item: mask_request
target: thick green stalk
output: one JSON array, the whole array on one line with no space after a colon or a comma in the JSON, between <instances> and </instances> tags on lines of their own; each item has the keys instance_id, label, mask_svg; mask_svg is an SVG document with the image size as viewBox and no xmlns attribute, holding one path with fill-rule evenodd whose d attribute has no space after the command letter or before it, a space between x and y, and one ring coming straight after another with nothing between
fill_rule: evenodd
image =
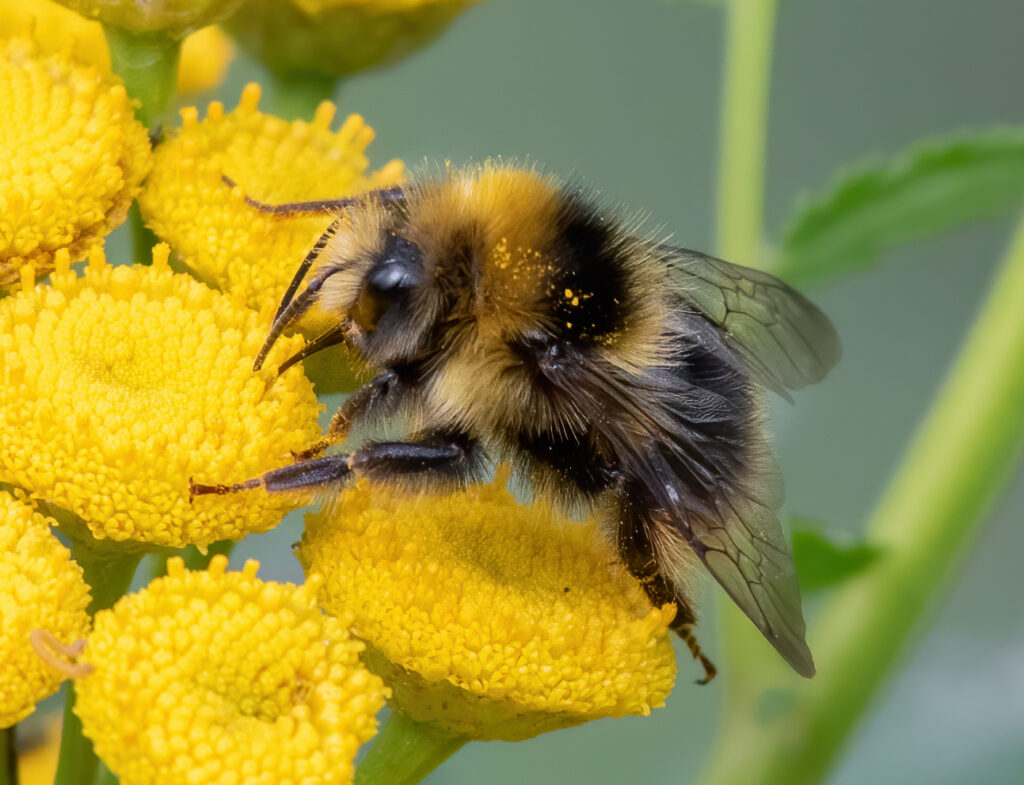
<instances>
[{"instance_id":1,"label":"thick green stalk","mask_svg":"<svg viewBox=\"0 0 1024 785\"><path fill-rule=\"evenodd\" d=\"M65 511L55 515L61 524L61 529L71 538L73 558L83 569L84 577L90 588L92 599L88 609L90 615L112 606L128 589L144 551L129 544L113 544L91 540L82 523ZM55 785L76 785L93 782L99 763L90 741L83 734L80 720L73 711L76 696L73 681L66 685L64 721ZM47 510L51 514L57 511Z\"/></svg>"},{"instance_id":2,"label":"thick green stalk","mask_svg":"<svg viewBox=\"0 0 1024 785\"><path fill-rule=\"evenodd\" d=\"M762 695L750 692L750 705L728 725L701 785L813 785L824 778L844 742L912 637L921 632L921 620L934 606L935 596L966 557L992 506L1010 478L1024 447L1024 252L1024 225L1022 221L1000 272L954 366L869 523L868 535L885 553L872 568L843 587L830 602L809 636L817 657L818 675L812 681L799 683L795 677L785 688L787 707L772 719L757 721L755 707Z\"/></svg>"},{"instance_id":3,"label":"thick green stalk","mask_svg":"<svg viewBox=\"0 0 1024 785\"><path fill-rule=\"evenodd\" d=\"M203 554L195 545L190 545L180 551L167 550L163 552L152 554L151 579L161 578L167 574L166 564L168 559L175 556L179 556L183 559L186 569L193 571L202 571L207 569L214 556L223 554L230 556L235 543L229 540L225 540L211 543Z\"/></svg>"},{"instance_id":4,"label":"thick green stalk","mask_svg":"<svg viewBox=\"0 0 1024 785\"><path fill-rule=\"evenodd\" d=\"M415 785L464 745L467 739L459 736L453 736L426 724L414 721L399 712L392 712L389 718L375 738L366 756L358 767L355 778L356 785Z\"/></svg>"},{"instance_id":5,"label":"thick green stalk","mask_svg":"<svg viewBox=\"0 0 1024 785\"><path fill-rule=\"evenodd\" d=\"M170 115L176 93L181 40L160 31L148 33L136 33L107 25L104 30L110 52L112 69L124 82L129 96L137 101L136 116L154 135L159 135L162 125L171 121ZM129 218L133 240L133 262L146 265L151 263L152 246L159 240L143 223L137 203L130 207Z\"/></svg>"},{"instance_id":6,"label":"thick green stalk","mask_svg":"<svg viewBox=\"0 0 1024 785\"><path fill-rule=\"evenodd\" d=\"M727 34L721 124L717 205L718 252L727 260L754 267L759 261L762 239L766 144L776 0L730 0L727 4Z\"/></svg>"},{"instance_id":7,"label":"thick green stalk","mask_svg":"<svg viewBox=\"0 0 1024 785\"><path fill-rule=\"evenodd\" d=\"M763 215L770 80L776 8L776 0L731 0L725 4L727 15L717 202L717 250L721 257L743 265L756 266L759 260L763 236ZM726 676L726 717L732 717L731 707L750 691L746 682L756 672L759 655L764 653L755 628L732 603L722 604L719 616L723 642L722 670Z\"/></svg>"},{"instance_id":8,"label":"thick green stalk","mask_svg":"<svg viewBox=\"0 0 1024 785\"><path fill-rule=\"evenodd\" d=\"M333 99L339 80L334 78L316 74L310 74L299 77L291 77L274 73L271 77L270 104L275 114L287 120L312 120L316 110L323 101Z\"/></svg>"},{"instance_id":9,"label":"thick green stalk","mask_svg":"<svg viewBox=\"0 0 1024 785\"><path fill-rule=\"evenodd\" d=\"M124 81L129 96L139 102L136 108L136 116L146 127L154 131L171 119L169 115L176 92L181 40L161 31L146 33L136 33L112 26L105 26L105 33L110 51L112 71Z\"/></svg>"},{"instance_id":10,"label":"thick green stalk","mask_svg":"<svg viewBox=\"0 0 1024 785\"><path fill-rule=\"evenodd\" d=\"M15 739L16 726L0 729L0 785L18 785L18 766Z\"/></svg>"}]
</instances>

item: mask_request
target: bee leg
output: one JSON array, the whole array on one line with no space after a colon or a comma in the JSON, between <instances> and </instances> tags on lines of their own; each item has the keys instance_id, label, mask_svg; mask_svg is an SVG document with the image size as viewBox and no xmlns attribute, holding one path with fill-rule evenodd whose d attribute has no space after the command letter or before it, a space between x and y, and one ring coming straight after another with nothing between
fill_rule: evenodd
<instances>
[{"instance_id":1,"label":"bee leg","mask_svg":"<svg viewBox=\"0 0 1024 785\"><path fill-rule=\"evenodd\" d=\"M256 478L232 485L215 484L209 485L197 483L190 477L190 499L195 496L212 494L221 495L262 487L271 492L278 492L335 485L344 482L352 476L351 455L340 454L293 464L274 470Z\"/></svg>"},{"instance_id":2,"label":"bee leg","mask_svg":"<svg viewBox=\"0 0 1024 785\"><path fill-rule=\"evenodd\" d=\"M716 676L717 668L703 652L693 631L696 620L696 616L688 601L657 571L658 566L654 565L655 572L637 578L654 606L660 606L670 603L676 606L677 612L670 626L686 644L693 658L703 666L705 674L703 678L695 680L697 684L703 685L708 683Z\"/></svg>"},{"instance_id":3,"label":"bee leg","mask_svg":"<svg viewBox=\"0 0 1024 785\"><path fill-rule=\"evenodd\" d=\"M404 192L400 187L396 186L372 191L352 197L348 197L270 204L251 198L247 194L244 198L247 205L261 212L281 216L289 216L305 214L330 214L340 212L350 207L375 197L386 204L404 200ZM222 181L230 188L239 187L235 180L222 173Z\"/></svg>"},{"instance_id":4,"label":"bee leg","mask_svg":"<svg viewBox=\"0 0 1024 785\"><path fill-rule=\"evenodd\" d=\"M652 528L659 525L647 505L634 499L628 491L619 499L619 516L617 534L617 543L620 556L625 567L640 584L654 606L659 607L671 603L678 609L670 626L687 645L692 655L704 667L704 678L696 680L698 684L707 684L717 673L716 667L703 653L692 630L697 620L692 606L680 588L669 581L662 573L651 539Z\"/></svg>"},{"instance_id":5,"label":"bee leg","mask_svg":"<svg viewBox=\"0 0 1024 785\"><path fill-rule=\"evenodd\" d=\"M448 488L459 487L483 477L485 464L478 442L467 435L456 431L435 431L422 434L416 439L403 442L371 442L352 454L351 464L354 471L375 481L390 484L422 483L428 485L440 485Z\"/></svg>"},{"instance_id":6,"label":"bee leg","mask_svg":"<svg viewBox=\"0 0 1024 785\"><path fill-rule=\"evenodd\" d=\"M241 483L230 485L208 485L197 483L190 477L190 497L212 494L222 495L262 487L271 492L338 487L356 476L367 476L382 483L412 479L439 480L445 479L463 484L476 474L475 470L482 463L476 459L476 442L462 435L436 433L426 435L419 441L370 443L351 453L340 454L294 463Z\"/></svg>"},{"instance_id":7,"label":"bee leg","mask_svg":"<svg viewBox=\"0 0 1024 785\"><path fill-rule=\"evenodd\" d=\"M699 661L705 670L705 675L702 679L698 679L695 683L703 685L711 681L717 673L717 668L702 651L693 631L693 624L677 624L674 619L672 628L686 644L695 660ZM683 609L681 606L676 618L682 614ZM692 619L693 613L687 608Z\"/></svg>"},{"instance_id":8,"label":"bee leg","mask_svg":"<svg viewBox=\"0 0 1024 785\"><path fill-rule=\"evenodd\" d=\"M335 412L330 423L327 434L305 450L293 454L296 460L306 460L322 455L328 448L345 440L352 426L356 421L365 417L383 414L398 403L399 375L393 370L389 370L377 376L361 388L350 395L343 405Z\"/></svg>"}]
</instances>

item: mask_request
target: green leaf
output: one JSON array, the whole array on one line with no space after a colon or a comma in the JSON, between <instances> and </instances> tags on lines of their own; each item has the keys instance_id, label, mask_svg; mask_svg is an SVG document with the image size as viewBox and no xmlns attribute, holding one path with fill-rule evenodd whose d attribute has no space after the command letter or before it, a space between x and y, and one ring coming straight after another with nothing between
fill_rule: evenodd
<instances>
[{"instance_id":1,"label":"green leaf","mask_svg":"<svg viewBox=\"0 0 1024 785\"><path fill-rule=\"evenodd\" d=\"M840 172L826 190L802 200L787 228L772 272L795 285L818 282L870 266L886 250L972 221L1006 215L1024 205L1024 127L1014 127L965 132L924 140L893 156Z\"/></svg>"},{"instance_id":2,"label":"green leaf","mask_svg":"<svg viewBox=\"0 0 1024 785\"><path fill-rule=\"evenodd\" d=\"M812 592L831 587L860 573L875 561L881 553L878 547L862 542L839 543L829 538L820 522L807 519L792 519L791 541L801 588L804 592Z\"/></svg>"}]
</instances>

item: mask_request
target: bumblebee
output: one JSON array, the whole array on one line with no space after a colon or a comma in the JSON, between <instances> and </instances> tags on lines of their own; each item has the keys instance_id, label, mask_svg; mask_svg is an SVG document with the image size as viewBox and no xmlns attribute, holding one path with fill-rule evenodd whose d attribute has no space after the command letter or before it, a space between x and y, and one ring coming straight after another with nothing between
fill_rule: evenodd
<instances>
[{"instance_id":1,"label":"bumblebee","mask_svg":"<svg viewBox=\"0 0 1024 785\"><path fill-rule=\"evenodd\" d=\"M347 199L269 205L247 198L252 207L271 214L336 213L334 220L297 269L254 366L259 369L277 338L314 307L332 316L331 327L282 364L278 372L333 344L348 342L378 374L350 397L334 416L326 437L290 465L237 485L192 485L193 493L228 493L261 486L272 492L304 488L334 489L356 477L420 487L452 488L485 478L494 461L509 461L528 486L571 509L600 509L622 562L656 606L672 602L677 608L673 626L705 669L704 683L716 672L694 637L696 615L688 585L701 563L799 675L814 675L793 561L776 513L782 501L781 482L765 438L761 409L765 389L782 395L821 379L840 357L839 340L829 320L801 294L767 274L642 237L580 189L536 171L493 163ZM401 413L408 415L412 434L406 441L372 441L350 452L327 454L328 446L344 441L352 424Z\"/></svg>"}]
</instances>

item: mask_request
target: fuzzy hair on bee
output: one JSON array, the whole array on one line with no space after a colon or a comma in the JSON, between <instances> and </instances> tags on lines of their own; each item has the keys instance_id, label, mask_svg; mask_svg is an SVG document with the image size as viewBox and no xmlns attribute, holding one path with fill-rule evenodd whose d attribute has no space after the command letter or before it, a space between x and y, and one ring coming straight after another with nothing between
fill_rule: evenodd
<instances>
[{"instance_id":1,"label":"fuzzy hair on bee","mask_svg":"<svg viewBox=\"0 0 1024 785\"><path fill-rule=\"evenodd\" d=\"M802 295L769 275L641 236L582 190L535 170L491 162L347 199L269 205L247 199L252 208L281 215L330 212L337 217L298 267L255 365L259 369L277 338L315 307L332 318L331 327L280 366L280 372L327 346L346 341L378 374L338 410L325 437L288 466L236 485L193 485L193 493L230 493L261 486L272 492L302 488L333 489L359 475L384 483L446 489L483 479L496 461L507 461L532 489L571 509L598 509L623 564L655 604L675 604L674 627L704 667L706 682L716 671L695 640L691 580L702 568L711 574L797 673L813 676L794 564L776 513L782 502L781 481L765 437L761 403L766 390L782 395L823 378L840 356L839 340L829 320ZM345 439L352 424L401 413L412 423L408 440L369 442L350 452L327 453Z\"/></svg>"}]
</instances>

